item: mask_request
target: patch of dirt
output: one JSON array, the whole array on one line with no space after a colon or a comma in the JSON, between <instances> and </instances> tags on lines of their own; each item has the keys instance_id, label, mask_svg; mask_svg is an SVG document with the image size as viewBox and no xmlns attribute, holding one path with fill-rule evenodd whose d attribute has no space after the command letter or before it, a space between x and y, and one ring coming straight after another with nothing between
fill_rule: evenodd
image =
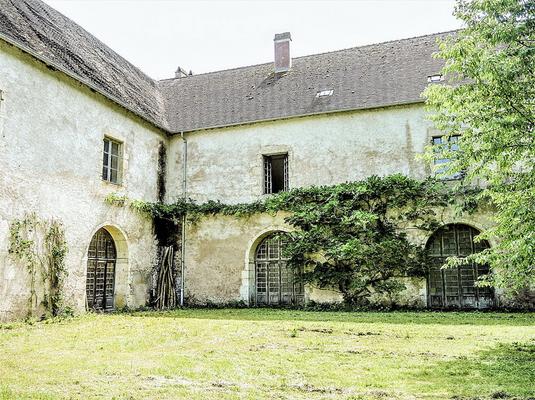
<instances>
[{"instance_id":1,"label":"patch of dirt","mask_svg":"<svg viewBox=\"0 0 535 400\"><path fill-rule=\"evenodd\" d=\"M336 394L346 394L352 392L348 389L346 389L335 387L319 387L306 383L300 384L292 385L288 386L288 388L308 393Z\"/></svg>"},{"instance_id":2,"label":"patch of dirt","mask_svg":"<svg viewBox=\"0 0 535 400\"><path fill-rule=\"evenodd\" d=\"M333 329L327 328L309 328L301 327L296 330L303 332L314 332L327 334L331 334L333 333Z\"/></svg>"},{"instance_id":3,"label":"patch of dirt","mask_svg":"<svg viewBox=\"0 0 535 400\"><path fill-rule=\"evenodd\" d=\"M240 389L246 389L251 387L250 385L226 381L222 380L210 382L199 382L180 377L150 376L144 379L150 387L176 386L180 386L195 387L200 389L210 387L224 389L229 389L233 390Z\"/></svg>"},{"instance_id":4,"label":"patch of dirt","mask_svg":"<svg viewBox=\"0 0 535 400\"><path fill-rule=\"evenodd\" d=\"M377 336L381 335L381 333L368 331L364 332L365 331L358 331L348 330L350 331L346 331L343 333L347 335L360 336Z\"/></svg>"}]
</instances>

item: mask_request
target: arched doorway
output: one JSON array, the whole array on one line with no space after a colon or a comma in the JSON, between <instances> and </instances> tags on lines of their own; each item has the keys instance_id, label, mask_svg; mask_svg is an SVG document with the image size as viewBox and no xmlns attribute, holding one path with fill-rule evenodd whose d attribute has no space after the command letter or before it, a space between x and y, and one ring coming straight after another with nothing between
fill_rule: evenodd
<instances>
[{"instance_id":1,"label":"arched doorway","mask_svg":"<svg viewBox=\"0 0 535 400\"><path fill-rule=\"evenodd\" d=\"M474 237L480 233L470 226L459 224L451 224L441 228L432 235L426 246L431 262L427 281L428 305L435 308L449 307L464 308L486 308L494 306L494 294L492 288L476 286L475 283L480 276L489 274L489 266L472 263L454 268L441 269L447 258L451 256L464 257L490 247L487 241L474 242Z\"/></svg>"},{"instance_id":2,"label":"arched doorway","mask_svg":"<svg viewBox=\"0 0 535 400\"><path fill-rule=\"evenodd\" d=\"M255 255L255 295L254 297L256 305L277 305L300 304L304 303L304 287L303 283L295 279L295 274L293 270L287 266L287 260L283 255L283 251L286 241L286 235L282 232L275 232L264 238L257 247Z\"/></svg>"},{"instance_id":3,"label":"arched doorway","mask_svg":"<svg viewBox=\"0 0 535 400\"><path fill-rule=\"evenodd\" d=\"M91 241L88 252L86 287L87 305L88 309L109 311L114 309L115 274L117 259L117 253L114 241L110 233L106 229L102 228L96 232Z\"/></svg>"}]
</instances>

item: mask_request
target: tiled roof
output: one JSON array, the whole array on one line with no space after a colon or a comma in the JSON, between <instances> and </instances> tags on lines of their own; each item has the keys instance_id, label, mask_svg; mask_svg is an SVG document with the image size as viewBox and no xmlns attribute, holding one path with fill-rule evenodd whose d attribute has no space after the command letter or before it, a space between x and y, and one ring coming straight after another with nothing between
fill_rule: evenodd
<instances>
[{"instance_id":1,"label":"tiled roof","mask_svg":"<svg viewBox=\"0 0 535 400\"><path fill-rule=\"evenodd\" d=\"M273 63L264 64L160 81L160 85L166 101L168 117L171 128L176 131L190 131L205 128L241 124L249 122L340 111L381 107L422 101L421 94L427 84L427 77L440 72L443 62L431 56L439 49L435 41L450 32L370 45L292 59L291 71L278 75L274 74ZM318 92L331 90L333 94L317 97Z\"/></svg>"},{"instance_id":2,"label":"tiled roof","mask_svg":"<svg viewBox=\"0 0 535 400\"><path fill-rule=\"evenodd\" d=\"M71 20L39 0L0 0L0 37L60 69L151 122L161 127L167 128L164 105L159 91L157 82L149 77Z\"/></svg>"},{"instance_id":3,"label":"tiled roof","mask_svg":"<svg viewBox=\"0 0 535 400\"><path fill-rule=\"evenodd\" d=\"M290 72L275 75L273 63L257 65L160 81L153 80L75 23L39 0L0 0L0 37L63 71L157 126L171 133L242 124L259 121L350 110L373 108L421 102L421 93L427 84L427 77L441 72L442 61L433 58L432 54L439 49L435 40L455 32L448 32L358 47L326 53L294 58ZM316 96L320 91L327 91L325 96Z\"/></svg>"}]
</instances>

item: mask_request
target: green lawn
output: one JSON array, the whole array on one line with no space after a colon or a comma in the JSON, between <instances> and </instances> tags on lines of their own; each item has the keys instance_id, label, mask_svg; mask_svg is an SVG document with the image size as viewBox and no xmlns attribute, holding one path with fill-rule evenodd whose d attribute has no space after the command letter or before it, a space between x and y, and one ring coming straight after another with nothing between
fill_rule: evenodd
<instances>
[{"instance_id":1,"label":"green lawn","mask_svg":"<svg viewBox=\"0 0 535 400\"><path fill-rule=\"evenodd\" d=\"M223 309L219 310L182 310L163 313L142 313L86 316L50 323L0 325L0 399L93 399L330 399L440 399L535 398L535 314L477 313L341 313L292 311L259 309Z\"/></svg>"}]
</instances>

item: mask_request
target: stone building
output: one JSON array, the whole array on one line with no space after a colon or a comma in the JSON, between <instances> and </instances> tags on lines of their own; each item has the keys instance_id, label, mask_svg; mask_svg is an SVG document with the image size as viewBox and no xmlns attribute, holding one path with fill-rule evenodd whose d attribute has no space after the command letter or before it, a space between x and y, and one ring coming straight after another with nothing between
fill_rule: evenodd
<instances>
[{"instance_id":1,"label":"stone building","mask_svg":"<svg viewBox=\"0 0 535 400\"><path fill-rule=\"evenodd\" d=\"M67 244L65 297L75 309L137 307L147 304L157 245L151 220L125 207L114 207L104 201L111 194L155 202L165 193L164 201L171 202L185 196L200 202L211 200L233 203L252 201L281 190L312 185L328 185L399 172L419 179L430 175L432 168L414 157L440 136L426 118L421 93L427 85L440 81L441 62L431 56L437 49L436 40L452 33L442 33L295 58L290 55L291 36L287 33L275 35L275 62L197 75L187 74L179 67L174 78L158 81L151 79L73 22L39 0L0 0L0 320L22 317L28 313L29 273L9 252L11 222L33 212L38 218L63 222ZM331 302L339 297L334 292L294 286L280 253L281 242L271 235L290 229L282 215L259 215L243 220L224 216L207 217L185 227L185 238L177 238L184 267L185 296L192 302L220 302L243 301L249 304L280 303L312 299ZM495 304L494 294L474 287L475 270L438 272L426 281L412 282L405 294L406 303L433 306L453 305L483 307ZM438 257L458 252L461 247L474 251L473 235L491 224L490 213L471 215L469 220L458 220L446 211L443 218L445 227L434 235L430 244ZM159 170L161 148L167 149L166 171ZM430 238L414 235L414 240L424 243ZM165 172L165 188L158 176Z\"/></svg>"}]
</instances>

